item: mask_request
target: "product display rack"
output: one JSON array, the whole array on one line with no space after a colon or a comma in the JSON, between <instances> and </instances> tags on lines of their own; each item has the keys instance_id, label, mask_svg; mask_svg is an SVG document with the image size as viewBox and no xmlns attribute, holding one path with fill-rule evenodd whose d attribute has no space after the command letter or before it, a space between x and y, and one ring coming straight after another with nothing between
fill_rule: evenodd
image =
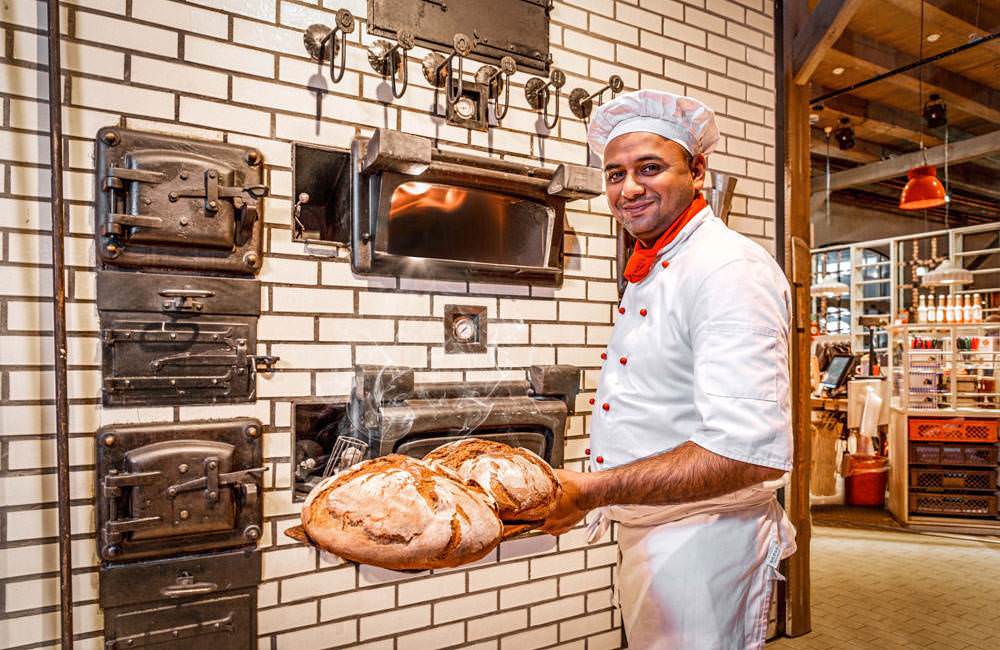
<instances>
[{"instance_id":1,"label":"product display rack","mask_svg":"<svg viewBox=\"0 0 1000 650\"><path fill-rule=\"evenodd\" d=\"M995 379L1000 365L1000 324L928 324L890 327L889 379L893 391L889 436L890 476L889 509L902 524L921 529L957 531L978 534L1000 534L998 468L998 431L1000 427L1000 396Z\"/></svg>"}]
</instances>

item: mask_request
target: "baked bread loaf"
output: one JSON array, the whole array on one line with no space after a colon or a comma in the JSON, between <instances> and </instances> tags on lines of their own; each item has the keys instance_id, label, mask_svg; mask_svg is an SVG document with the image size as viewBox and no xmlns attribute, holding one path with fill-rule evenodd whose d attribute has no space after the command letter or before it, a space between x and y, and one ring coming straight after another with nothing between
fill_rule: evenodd
<instances>
[{"instance_id":1,"label":"baked bread loaf","mask_svg":"<svg viewBox=\"0 0 1000 650\"><path fill-rule=\"evenodd\" d=\"M424 456L424 460L437 468L442 466L453 470L468 483L481 487L496 501L501 519L505 521L531 521L544 519L556 506L561 493L561 486L548 463L529 450L483 439L468 438L441 446Z\"/></svg>"},{"instance_id":2,"label":"baked bread loaf","mask_svg":"<svg viewBox=\"0 0 1000 650\"><path fill-rule=\"evenodd\" d=\"M349 560L395 570L418 570L456 566L482 558L500 543L503 528L494 503L483 491L463 483L460 478L449 472L436 470L420 460L401 455L389 455L363 462L318 484L306 499L301 515L304 531L316 546Z\"/></svg>"}]
</instances>

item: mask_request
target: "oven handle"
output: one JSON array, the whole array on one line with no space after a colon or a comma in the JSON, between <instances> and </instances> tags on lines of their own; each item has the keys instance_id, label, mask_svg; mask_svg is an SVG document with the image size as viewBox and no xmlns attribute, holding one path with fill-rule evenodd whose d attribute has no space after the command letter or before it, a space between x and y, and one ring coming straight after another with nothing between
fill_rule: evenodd
<instances>
[{"instance_id":1,"label":"oven handle","mask_svg":"<svg viewBox=\"0 0 1000 650\"><path fill-rule=\"evenodd\" d=\"M167 586L160 589L160 594L167 598L182 598L211 593L218 590L218 584L211 582L186 582L182 578L178 578L177 584Z\"/></svg>"}]
</instances>

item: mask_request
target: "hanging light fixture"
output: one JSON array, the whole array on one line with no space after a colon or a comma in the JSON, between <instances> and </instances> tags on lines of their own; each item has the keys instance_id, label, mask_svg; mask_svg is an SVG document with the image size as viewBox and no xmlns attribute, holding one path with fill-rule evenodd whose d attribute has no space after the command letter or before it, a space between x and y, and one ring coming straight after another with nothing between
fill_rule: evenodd
<instances>
[{"instance_id":1,"label":"hanging light fixture","mask_svg":"<svg viewBox=\"0 0 1000 650\"><path fill-rule=\"evenodd\" d=\"M937 177L935 166L926 165L910 169L907 174L908 180L902 191L899 208L903 210L917 210L937 207L948 203L948 198L944 186Z\"/></svg>"},{"instance_id":2,"label":"hanging light fixture","mask_svg":"<svg viewBox=\"0 0 1000 650\"><path fill-rule=\"evenodd\" d=\"M921 284L926 287L940 287L961 286L973 283L973 276L972 272L956 265L949 259L945 259L934 269L928 272L921 277Z\"/></svg>"},{"instance_id":3,"label":"hanging light fixture","mask_svg":"<svg viewBox=\"0 0 1000 650\"><path fill-rule=\"evenodd\" d=\"M811 285L810 290L811 297L832 298L842 296L850 292L850 287L845 283L838 280L836 274L827 274L822 277L818 283Z\"/></svg>"},{"instance_id":4,"label":"hanging light fixture","mask_svg":"<svg viewBox=\"0 0 1000 650\"><path fill-rule=\"evenodd\" d=\"M908 180L901 194L899 208L903 210L918 210L932 208L947 204L949 200L946 189L937 177L935 167L927 164L924 142L924 121L920 122L920 150L923 155L923 165L910 169L907 174ZM923 112L926 122L947 123L945 109L938 99L933 94ZM919 52L919 58L923 60L924 24L924 1L921 0ZM923 65L919 67L918 102L922 102ZM928 107L932 108L928 115ZM947 155L947 140L945 150Z\"/></svg>"}]
</instances>

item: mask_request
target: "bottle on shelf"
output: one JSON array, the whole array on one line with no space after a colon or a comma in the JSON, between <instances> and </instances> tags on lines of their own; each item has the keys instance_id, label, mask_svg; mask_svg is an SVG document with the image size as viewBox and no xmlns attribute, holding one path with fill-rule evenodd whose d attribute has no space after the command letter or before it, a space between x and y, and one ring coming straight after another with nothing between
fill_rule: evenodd
<instances>
[{"instance_id":1,"label":"bottle on shelf","mask_svg":"<svg viewBox=\"0 0 1000 650\"><path fill-rule=\"evenodd\" d=\"M946 322L946 312L944 302L944 295L939 295L936 309L935 318L936 322Z\"/></svg>"},{"instance_id":2,"label":"bottle on shelf","mask_svg":"<svg viewBox=\"0 0 1000 650\"><path fill-rule=\"evenodd\" d=\"M927 323L933 323L937 322L935 305L934 304L934 297L933 293L928 295L927 316Z\"/></svg>"},{"instance_id":3,"label":"bottle on shelf","mask_svg":"<svg viewBox=\"0 0 1000 650\"><path fill-rule=\"evenodd\" d=\"M917 322L922 324L927 322L927 313L926 296L922 294L919 297L919 303L917 309Z\"/></svg>"},{"instance_id":4,"label":"bottle on shelf","mask_svg":"<svg viewBox=\"0 0 1000 650\"><path fill-rule=\"evenodd\" d=\"M950 294L946 296L945 303L945 322L952 323L956 322L954 307L954 296Z\"/></svg>"},{"instance_id":5,"label":"bottle on shelf","mask_svg":"<svg viewBox=\"0 0 1000 650\"><path fill-rule=\"evenodd\" d=\"M979 293L975 293L973 298L972 315L972 319L974 323L979 323L983 322L983 312L981 300Z\"/></svg>"},{"instance_id":6,"label":"bottle on shelf","mask_svg":"<svg viewBox=\"0 0 1000 650\"><path fill-rule=\"evenodd\" d=\"M963 298L962 313L962 318L963 322L968 323L973 323L972 314L972 303L970 294L965 294Z\"/></svg>"}]
</instances>

